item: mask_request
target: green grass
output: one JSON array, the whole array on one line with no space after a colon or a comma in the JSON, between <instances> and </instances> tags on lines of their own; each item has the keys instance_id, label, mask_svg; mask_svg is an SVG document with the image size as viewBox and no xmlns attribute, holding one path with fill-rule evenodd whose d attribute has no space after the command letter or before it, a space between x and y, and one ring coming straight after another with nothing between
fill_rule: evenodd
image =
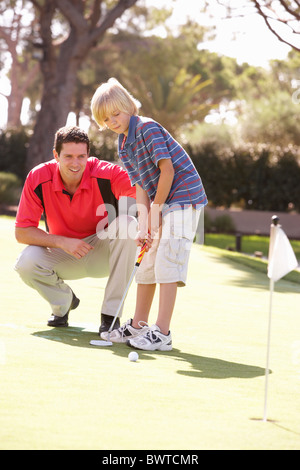
<instances>
[{"instance_id":1,"label":"green grass","mask_svg":"<svg viewBox=\"0 0 300 470\"><path fill-rule=\"evenodd\" d=\"M135 364L128 360L129 349L125 344L100 349L89 345L90 339L96 339L99 325L99 311L106 280L86 279L69 283L81 300L80 307L70 315L70 328L55 329L45 326L50 313L46 302L21 281L13 269L14 262L22 247L14 241L12 219L0 218L1 256L1 304L0 371L1 377L0 400L0 449L67 449L132 450L273 449L300 450L300 424L299 420L300 398L300 347L299 284L284 279L275 284L273 305L268 402L268 422L263 422L266 351L269 302L269 282L265 273L244 264L223 250L194 245L190 260L188 286L179 290L172 325L174 347L171 352L140 353L140 359ZM123 319L130 317L134 309L136 288L134 283L127 297ZM151 323L155 322L158 300L156 295L150 319Z\"/></svg>"},{"instance_id":2,"label":"green grass","mask_svg":"<svg viewBox=\"0 0 300 470\"><path fill-rule=\"evenodd\" d=\"M268 262L267 260L269 247L269 237L253 236L242 236L242 252L235 252L235 235L213 234L207 234L205 237L205 247L210 250L212 250L219 254L219 256L230 259L245 266L249 267L265 274L267 274ZM294 270L284 277L285 280L300 283L300 270ZM298 260L300 259L300 241L290 240L294 252ZM263 258L255 257L254 254L257 251L263 253Z\"/></svg>"},{"instance_id":3,"label":"green grass","mask_svg":"<svg viewBox=\"0 0 300 470\"><path fill-rule=\"evenodd\" d=\"M250 236L243 235L241 239L241 249L243 253L253 255L257 251L262 252L264 257L268 257L269 243L269 237L259 236L254 235ZM213 246L224 250L230 248L235 250L236 244L236 239L235 235L221 234L213 234L209 233L205 235L205 246ZM300 259L300 240L290 240L290 242L297 258Z\"/></svg>"}]
</instances>

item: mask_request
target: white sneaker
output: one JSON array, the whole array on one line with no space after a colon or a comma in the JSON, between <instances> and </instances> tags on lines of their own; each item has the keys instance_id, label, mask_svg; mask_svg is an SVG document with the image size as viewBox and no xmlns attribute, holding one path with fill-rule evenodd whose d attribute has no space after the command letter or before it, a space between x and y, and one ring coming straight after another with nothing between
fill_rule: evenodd
<instances>
[{"instance_id":1,"label":"white sneaker","mask_svg":"<svg viewBox=\"0 0 300 470\"><path fill-rule=\"evenodd\" d=\"M172 339L170 330L167 336L160 332L160 328L156 325L151 326L153 327L148 328L145 333L145 329L142 334L138 335L138 336L128 340L127 343L130 346L139 349L152 351L156 350L163 351L168 351L172 350Z\"/></svg>"},{"instance_id":2,"label":"white sneaker","mask_svg":"<svg viewBox=\"0 0 300 470\"><path fill-rule=\"evenodd\" d=\"M141 328L136 328L132 327L132 319L129 319L129 320L118 328L111 331L110 333L106 332L102 332L101 334L101 338L107 341L109 340L109 341L117 343L125 343L130 339L136 337L141 334L144 330L145 326L141 326ZM146 323L147 327L148 329L148 326Z\"/></svg>"}]
</instances>

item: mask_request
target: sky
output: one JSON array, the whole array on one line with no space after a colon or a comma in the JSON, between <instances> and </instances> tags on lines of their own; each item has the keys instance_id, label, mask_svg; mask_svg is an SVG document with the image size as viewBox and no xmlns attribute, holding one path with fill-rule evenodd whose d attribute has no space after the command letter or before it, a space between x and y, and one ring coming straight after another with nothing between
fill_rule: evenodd
<instances>
[{"instance_id":1,"label":"sky","mask_svg":"<svg viewBox=\"0 0 300 470\"><path fill-rule=\"evenodd\" d=\"M252 65L266 67L270 59L285 59L290 49L288 46L280 42L267 28L262 18L257 14L253 14L229 20L223 18L224 14L223 9L217 7L213 1L213 20L206 15L199 13L199 2L194 0L145 0L146 5L151 5L161 8L165 6L174 8L172 16L167 23L174 28L180 24L185 23L187 17L199 20L199 24L204 25L216 24L216 38L212 41L206 43L202 43L200 47L208 49L221 55L225 55L236 58L239 63L246 62ZM0 128L5 127L7 116L7 100L0 95ZM8 79L2 78L0 73L0 92L8 95L10 91L10 87ZM157 34L164 35L164 28L157 29ZM23 107L23 115L25 120L26 112L26 101ZM72 123L72 116L69 123Z\"/></svg>"},{"instance_id":2,"label":"sky","mask_svg":"<svg viewBox=\"0 0 300 470\"><path fill-rule=\"evenodd\" d=\"M285 59L290 49L290 47L279 41L268 29L264 21L257 13L253 14L253 10L247 12L247 16L230 19L224 19L224 8L217 5L215 1L209 2L212 6L211 11L213 18L209 18L206 14L200 13L200 6L202 2L191 0L146 0L146 4L151 4L157 7L169 6L173 6L173 15L168 21L174 28L178 24L184 24L187 17L198 20L202 26L216 25L216 36L215 40L203 43L202 47L221 54L236 58L239 63L246 62L252 65L266 67L270 59ZM244 3L239 0L236 4Z\"/></svg>"}]
</instances>

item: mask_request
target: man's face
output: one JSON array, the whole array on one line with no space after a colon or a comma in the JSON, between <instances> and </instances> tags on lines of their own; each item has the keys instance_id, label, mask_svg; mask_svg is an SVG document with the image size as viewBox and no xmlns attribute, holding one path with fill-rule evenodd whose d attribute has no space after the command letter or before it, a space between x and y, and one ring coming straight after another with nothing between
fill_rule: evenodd
<instances>
[{"instance_id":1,"label":"man's face","mask_svg":"<svg viewBox=\"0 0 300 470\"><path fill-rule=\"evenodd\" d=\"M80 143L71 142L63 144L59 156L54 149L54 157L58 163L61 177L66 187L70 189L72 188L76 190L79 185L82 178L83 173L86 167L88 156L87 143Z\"/></svg>"}]
</instances>

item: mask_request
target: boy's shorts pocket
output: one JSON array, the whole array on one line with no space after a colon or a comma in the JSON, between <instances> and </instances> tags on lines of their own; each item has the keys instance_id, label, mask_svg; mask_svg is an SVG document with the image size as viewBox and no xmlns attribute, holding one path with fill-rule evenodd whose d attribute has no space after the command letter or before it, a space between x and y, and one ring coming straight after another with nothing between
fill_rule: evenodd
<instances>
[{"instance_id":1,"label":"boy's shorts pocket","mask_svg":"<svg viewBox=\"0 0 300 470\"><path fill-rule=\"evenodd\" d=\"M166 240L165 249L165 256L167 260L173 263L180 265L184 265L186 262L189 255L190 247L191 244L189 240L183 238L183 239L170 238L169 240Z\"/></svg>"}]
</instances>

